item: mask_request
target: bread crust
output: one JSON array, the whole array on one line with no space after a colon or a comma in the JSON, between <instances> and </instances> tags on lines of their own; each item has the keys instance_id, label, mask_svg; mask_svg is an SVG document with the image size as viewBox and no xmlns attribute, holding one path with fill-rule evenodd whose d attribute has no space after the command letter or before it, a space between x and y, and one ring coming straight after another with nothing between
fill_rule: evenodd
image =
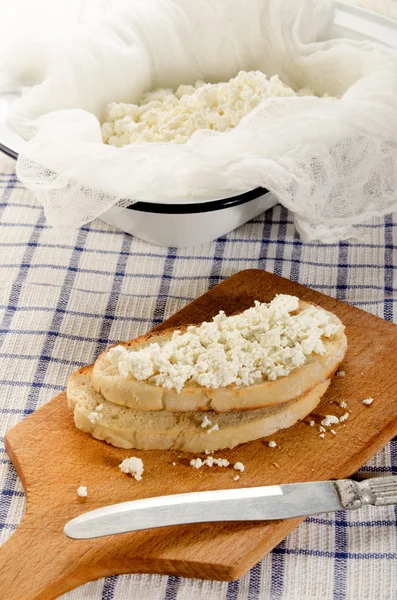
<instances>
[{"instance_id":1,"label":"bread crust","mask_svg":"<svg viewBox=\"0 0 397 600\"><path fill-rule=\"evenodd\" d=\"M276 431L290 427L313 411L330 384L330 380L321 383L309 392L294 400L263 409L234 413L218 414L213 411L205 414L219 427L210 433L200 425L204 414L199 411L179 413L168 411L159 412L136 410L106 401L92 386L92 366L81 369L70 377L67 393L69 408L73 410L75 425L81 430L114 446L128 449L132 448L144 450L164 450L169 449L200 454L206 450L215 451L227 448L233 448L237 445L272 435ZM99 420L90 418L96 407L101 405Z\"/></svg>"}]
</instances>

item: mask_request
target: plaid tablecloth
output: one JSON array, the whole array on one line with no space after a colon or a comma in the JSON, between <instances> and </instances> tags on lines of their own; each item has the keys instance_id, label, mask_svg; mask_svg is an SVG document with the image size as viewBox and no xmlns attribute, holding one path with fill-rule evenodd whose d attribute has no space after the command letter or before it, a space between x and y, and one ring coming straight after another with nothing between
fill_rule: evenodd
<instances>
[{"instance_id":1,"label":"plaid tablecloth","mask_svg":"<svg viewBox=\"0 0 397 600\"><path fill-rule=\"evenodd\" d=\"M11 160L0 155L0 435L63 389L70 374L80 366L92 362L109 343L134 337L146 331L222 280L242 269L254 267L271 271L346 301L389 320L396 319L394 304L397 298L397 220L390 216L362 226L364 240L333 245L303 244L295 232L290 214L279 206L213 243L189 249L159 248L124 234L97 220L64 240L47 225L41 208L32 195L18 183ZM140 575L113 577L88 584L64 596L69 599L160 600L220 599L235 600L389 600L397 596L397 514L392 506L309 518L238 582L226 583ZM0 480L0 541L4 543L17 527L24 510L23 488L4 450L2 437ZM367 473L397 473L397 439L388 445L362 469Z\"/></svg>"}]
</instances>

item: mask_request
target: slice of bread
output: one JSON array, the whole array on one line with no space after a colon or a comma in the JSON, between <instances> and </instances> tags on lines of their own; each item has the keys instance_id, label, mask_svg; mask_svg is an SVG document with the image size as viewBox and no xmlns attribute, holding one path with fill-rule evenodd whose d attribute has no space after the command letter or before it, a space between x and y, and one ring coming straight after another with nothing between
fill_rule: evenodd
<instances>
[{"instance_id":1,"label":"slice of bread","mask_svg":"<svg viewBox=\"0 0 397 600\"><path fill-rule=\"evenodd\" d=\"M101 354L95 363L92 375L93 389L110 402L136 409L152 411L162 410L175 411L204 411L213 410L220 413L262 408L286 402L304 394L332 376L343 359L347 346L347 341L344 331L344 327L338 318L328 311L324 311L331 317L331 321L338 326L338 332L332 337L324 340L326 351L323 355L311 354L302 366L291 371L289 375L272 381L266 380L258 384L245 387L238 387L234 385L216 389L203 387L195 383L187 383L180 392L173 389L168 389L143 380L138 380L131 376L127 378L120 375L116 367L112 366L105 358L108 350ZM174 329L147 334L132 341L119 344L132 351L136 351L154 342L163 343L172 337ZM300 301L299 312L313 305ZM184 327L179 329L183 334L188 328Z\"/></svg>"},{"instance_id":2,"label":"slice of bread","mask_svg":"<svg viewBox=\"0 0 397 600\"><path fill-rule=\"evenodd\" d=\"M208 429L201 426L204 416L202 412L140 411L106 401L99 393L94 391L91 381L92 367L85 367L73 375L68 383L67 394L69 406L74 411L74 420L77 428L90 434L97 439L105 441L112 445L126 449L133 448L145 450L158 450L171 449L195 453L231 448L243 443L271 435L281 429L289 428L314 410L329 385L330 380L320 383L308 393L295 400L263 409L223 414L218 414L212 411L205 413L213 426L219 426L208 434Z\"/></svg>"}]
</instances>

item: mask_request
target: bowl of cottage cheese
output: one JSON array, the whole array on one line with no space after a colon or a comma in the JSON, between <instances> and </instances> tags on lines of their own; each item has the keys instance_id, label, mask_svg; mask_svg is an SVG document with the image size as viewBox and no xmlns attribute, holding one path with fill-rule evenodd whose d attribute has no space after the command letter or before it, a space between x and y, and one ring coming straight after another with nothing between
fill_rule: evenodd
<instances>
[{"instance_id":1,"label":"bowl of cottage cheese","mask_svg":"<svg viewBox=\"0 0 397 600\"><path fill-rule=\"evenodd\" d=\"M176 90L161 88L146 93L138 104L110 103L106 108L101 128L103 143L120 148L133 144L167 143L184 145L197 131L222 132L229 131L235 127L266 98L314 95L313 91L305 89L296 92L281 81L277 75L268 78L262 71L241 72L229 81L212 84L198 80L194 85L180 85ZM114 208L101 217L105 221L153 243L180 247L200 244L217 238L260 214L277 203L275 197L262 187L229 197L191 198L186 203L140 202L130 205L124 212Z\"/></svg>"}]
</instances>

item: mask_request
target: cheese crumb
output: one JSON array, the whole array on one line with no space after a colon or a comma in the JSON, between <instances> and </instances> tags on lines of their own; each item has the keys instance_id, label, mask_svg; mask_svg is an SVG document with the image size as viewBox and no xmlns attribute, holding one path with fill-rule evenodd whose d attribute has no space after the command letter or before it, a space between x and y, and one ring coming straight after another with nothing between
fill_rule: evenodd
<instances>
[{"instance_id":1,"label":"cheese crumb","mask_svg":"<svg viewBox=\"0 0 397 600\"><path fill-rule=\"evenodd\" d=\"M346 408L347 406L347 405L346 401L341 401L340 403L340 407L342 408Z\"/></svg>"},{"instance_id":2,"label":"cheese crumb","mask_svg":"<svg viewBox=\"0 0 397 600\"><path fill-rule=\"evenodd\" d=\"M142 474L144 470L143 461L139 458L135 457L131 457L123 460L119 467L119 468L123 473L130 474L138 481L142 480Z\"/></svg>"},{"instance_id":3,"label":"cheese crumb","mask_svg":"<svg viewBox=\"0 0 397 600\"><path fill-rule=\"evenodd\" d=\"M77 490L77 495L80 497L87 497L88 493L87 490L87 486L79 486Z\"/></svg>"},{"instance_id":4,"label":"cheese crumb","mask_svg":"<svg viewBox=\"0 0 397 600\"><path fill-rule=\"evenodd\" d=\"M325 342L339 331L339 326L332 322L329 314L323 310L312 306L299 312L299 299L293 296L278 295L268 304L256 301L254 306L239 314L228 317L222 311L210 322L205 322L198 326L190 326L185 333L177 331L163 345L153 341L138 351L118 345L107 352L105 360L124 378L133 377L138 380L144 380L167 389L176 389L179 393L187 381L206 388L216 389L234 385L238 387L249 386L287 376L295 369L301 367L312 354L323 355L326 350Z\"/></svg>"},{"instance_id":5,"label":"cheese crumb","mask_svg":"<svg viewBox=\"0 0 397 600\"><path fill-rule=\"evenodd\" d=\"M346 374L345 371L341 370L342 371L339 371L335 374L339 377L345 377Z\"/></svg>"},{"instance_id":6,"label":"cheese crumb","mask_svg":"<svg viewBox=\"0 0 397 600\"><path fill-rule=\"evenodd\" d=\"M326 429L322 426L319 427L319 432L322 433L326 431Z\"/></svg>"},{"instance_id":7,"label":"cheese crumb","mask_svg":"<svg viewBox=\"0 0 397 600\"><path fill-rule=\"evenodd\" d=\"M365 405L371 405L374 400L373 398L368 398L363 400L362 399L362 403Z\"/></svg>"},{"instance_id":8,"label":"cheese crumb","mask_svg":"<svg viewBox=\"0 0 397 600\"><path fill-rule=\"evenodd\" d=\"M313 427L314 427L315 423L314 419L313 421L312 419L309 423L310 426Z\"/></svg>"},{"instance_id":9,"label":"cheese crumb","mask_svg":"<svg viewBox=\"0 0 397 600\"><path fill-rule=\"evenodd\" d=\"M207 430L207 434L211 434L214 431L219 430L219 425L217 424L215 424Z\"/></svg>"},{"instance_id":10,"label":"cheese crumb","mask_svg":"<svg viewBox=\"0 0 397 600\"><path fill-rule=\"evenodd\" d=\"M89 412L88 417L89 421L93 424L95 424L98 420L99 422L100 416L97 412L94 411L90 413Z\"/></svg>"},{"instance_id":11,"label":"cheese crumb","mask_svg":"<svg viewBox=\"0 0 397 600\"><path fill-rule=\"evenodd\" d=\"M323 433L319 434L320 439L321 438L324 438L325 437L325 433Z\"/></svg>"},{"instance_id":12,"label":"cheese crumb","mask_svg":"<svg viewBox=\"0 0 397 600\"><path fill-rule=\"evenodd\" d=\"M194 468L198 469L205 465L209 466L207 467L211 467L214 465L221 467L228 467L230 463L227 459L217 458L215 458L211 456L208 457L208 458L203 461L201 458L192 459L189 464Z\"/></svg>"},{"instance_id":13,"label":"cheese crumb","mask_svg":"<svg viewBox=\"0 0 397 600\"><path fill-rule=\"evenodd\" d=\"M95 410L90 413L89 412L88 418L91 423L94 424L100 420L102 418L103 414L99 412L103 409L103 404L101 403L96 406Z\"/></svg>"},{"instance_id":14,"label":"cheese crumb","mask_svg":"<svg viewBox=\"0 0 397 600\"><path fill-rule=\"evenodd\" d=\"M323 427L328 427L332 425L332 424L336 424L339 423L339 418L334 415L326 415L326 417L321 421L321 425L325 426Z\"/></svg>"},{"instance_id":15,"label":"cheese crumb","mask_svg":"<svg viewBox=\"0 0 397 600\"><path fill-rule=\"evenodd\" d=\"M238 481L240 478L239 474L238 476L237 474L233 479L235 480L233 481Z\"/></svg>"},{"instance_id":16,"label":"cheese crumb","mask_svg":"<svg viewBox=\"0 0 397 600\"><path fill-rule=\"evenodd\" d=\"M339 418L339 422L343 423L345 421L349 418L349 412L347 412Z\"/></svg>"},{"instance_id":17,"label":"cheese crumb","mask_svg":"<svg viewBox=\"0 0 397 600\"><path fill-rule=\"evenodd\" d=\"M336 431L333 429L331 429L330 432L334 435L336 435Z\"/></svg>"},{"instance_id":18,"label":"cheese crumb","mask_svg":"<svg viewBox=\"0 0 397 600\"><path fill-rule=\"evenodd\" d=\"M238 471L243 472L245 469L245 467L243 463L241 462L236 462L233 468Z\"/></svg>"},{"instance_id":19,"label":"cheese crumb","mask_svg":"<svg viewBox=\"0 0 397 600\"><path fill-rule=\"evenodd\" d=\"M277 445L275 441L269 441L268 446L272 448L276 447Z\"/></svg>"},{"instance_id":20,"label":"cheese crumb","mask_svg":"<svg viewBox=\"0 0 397 600\"><path fill-rule=\"evenodd\" d=\"M201 423L201 427L205 428L210 426L212 425L212 421L209 419L207 415L205 415Z\"/></svg>"},{"instance_id":21,"label":"cheese crumb","mask_svg":"<svg viewBox=\"0 0 397 600\"><path fill-rule=\"evenodd\" d=\"M176 462L173 462L172 465L175 466L176 466Z\"/></svg>"},{"instance_id":22,"label":"cheese crumb","mask_svg":"<svg viewBox=\"0 0 397 600\"><path fill-rule=\"evenodd\" d=\"M222 467L228 467L230 463L229 462L227 459L218 459L214 458L213 460L216 465ZM209 460L208 458L207 461Z\"/></svg>"}]
</instances>

